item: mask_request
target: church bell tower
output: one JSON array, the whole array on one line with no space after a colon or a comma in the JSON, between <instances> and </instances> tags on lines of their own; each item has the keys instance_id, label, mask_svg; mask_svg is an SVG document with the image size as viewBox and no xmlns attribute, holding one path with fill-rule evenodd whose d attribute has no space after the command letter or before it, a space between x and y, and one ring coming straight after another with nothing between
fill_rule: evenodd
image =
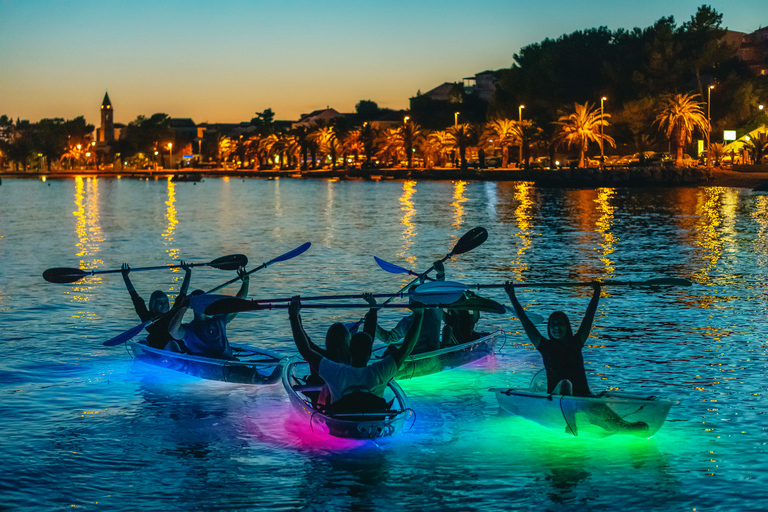
<instances>
[{"instance_id":1,"label":"church bell tower","mask_svg":"<svg viewBox=\"0 0 768 512\"><path fill-rule=\"evenodd\" d=\"M107 92L105 96L101 108L101 126L99 134L99 142L107 144L114 142L115 138L115 133L113 115L113 109Z\"/></svg>"}]
</instances>

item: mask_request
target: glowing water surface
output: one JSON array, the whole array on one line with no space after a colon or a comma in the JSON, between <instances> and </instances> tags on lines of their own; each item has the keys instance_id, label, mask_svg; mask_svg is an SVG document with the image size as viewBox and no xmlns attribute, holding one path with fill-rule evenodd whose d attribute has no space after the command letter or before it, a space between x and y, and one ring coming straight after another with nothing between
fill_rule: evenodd
<instances>
[{"instance_id":1,"label":"glowing water surface","mask_svg":"<svg viewBox=\"0 0 768 512\"><path fill-rule=\"evenodd\" d=\"M0 440L0 487L4 505L12 508L137 510L292 509L590 510L763 510L768 499L768 420L766 416L768 198L742 189L701 188L648 190L603 189L586 191L540 190L523 183L351 182L344 181L207 179L199 183L84 178L66 181L3 180L0 190ZM414 427L397 437L376 441L346 441L316 434L293 414L282 386L254 387L206 381L131 361L124 347L103 347L101 342L139 323L119 274L98 275L67 286L43 282L42 271L55 266L102 269L172 264L178 259L202 263L233 252L248 254L252 268L310 240L309 252L252 275L251 296L397 291L408 277L385 273L375 265L372 255L418 271L447 254L461 235L478 224L490 231L487 243L447 263L448 278L469 283L607 279L640 280L669 275L693 280L692 288L649 289L606 288L585 354L592 389L611 389L677 400L663 429L651 440L614 436L599 441L573 438L501 412L489 387L525 387L541 361L513 318L485 317L484 325L510 331L497 355L466 367L401 383L417 415ZM242 313L229 327L230 340L294 355L285 311ZM543 315L560 308L577 324L590 298L588 287L556 290L521 290L519 296L529 310ZM174 295L181 283L181 271L132 272L133 283L145 299L157 287ZM331 321L359 318L359 310L306 310L303 323L317 342ZM201 267L193 271L193 288L211 289L235 275ZM383 311L380 323L391 328L402 312ZM504 301L497 289L486 295Z\"/></svg>"}]
</instances>

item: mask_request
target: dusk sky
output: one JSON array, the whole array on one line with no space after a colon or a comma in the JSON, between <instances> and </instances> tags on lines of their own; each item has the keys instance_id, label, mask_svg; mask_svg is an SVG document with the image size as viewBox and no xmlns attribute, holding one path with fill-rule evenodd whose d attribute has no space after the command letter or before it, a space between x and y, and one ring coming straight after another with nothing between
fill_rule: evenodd
<instances>
[{"instance_id":1,"label":"dusk sky","mask_svg":"<svg viewBox=\"0 0 768 512\"><path fill-rule=\"evenodd\" d=\"M291 1L104 1L0 0L0 113L36 122L43 118L85 116L88 122L99 125L99 106L106 90L114 104L116 122L128 123L141 114L166 113L173 117L190 117L196 122L248 122L256 113L272 107L277 119L297 119L300 114L328 106L349 113L362 98L376 101L380 107L408 108L408 98L448 81L457 81L481 71L510 67L514 54L525 45L582 29L607 25L608 29L646 27L663 16L673 15L680 26L704 3L700 0L646 0L641 2L589 0L376 1ZM722 24L733 31L752 32L768 22L768 1L709 1L724 16Z\"/></svg>"}]
</instances>

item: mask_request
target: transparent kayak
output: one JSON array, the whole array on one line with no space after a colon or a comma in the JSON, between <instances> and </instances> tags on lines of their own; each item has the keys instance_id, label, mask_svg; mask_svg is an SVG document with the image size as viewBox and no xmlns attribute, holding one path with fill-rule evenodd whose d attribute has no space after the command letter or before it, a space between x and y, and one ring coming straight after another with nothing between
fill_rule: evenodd
<instances>
[{"instance_id":1,"label":"transparent kayak","mask_svg":"<svg viewBox=\"0 0 768 512\"><path fill-rule=\"evenodd\" d=\"M525 389L510 389L494 388L489 391L494 392L502 409L512 414L528 419L546 427L580 437L601 438L613 435L630 435L647 438L656 434L665 421L673 402L655 397L647 397L623 393L604 392L598 395L587 397L547 394L545 385L543 390L538 386Z\"/></svg>"},{"instance_id":2,"label":"transparent kayak","mask_svg":"<svg viewBox=\"0 0 768 512\"><path fill-rule=\"evenodd\" d=\"M233 383L263 385L271 385L279 382L282 370L281 357L271 352L232 345L233 354L239 359L235 360L216 359L169 351L148 347L143 339L141 342L128 342L127 347L135 359L146 363L177 371L201 378Z\"/></svg>"},{"instance_id":3,"label":"transparent kayak","mask_svg":"<svg viewBox=\"0 0 768 512\"><path fill-rule=\"evenodd\" d=\"M309 374L309 366L303 359L293 358L283 368L282 379L283 385L290 398L291 403L298 414L308 421L313 431L341 438L362 439L373 439L395 435L400 432L409 419L414 418L414 414L402 389L394 380L390 381L384 398L392 404L388 410L360 413L327 413L313 406L311 395L320 391L321 386L307 386L305 383Z\"/></svg>"},{"instance_id":4,"label":"transparent kayak","mask_svg":"<svg viewBox=\"0 0 768 512\"><path fill-rule=\"evenodd\" d=\"M462 344L444 348L434 351L411 355L406 360L396 376L400 380L413 378L437 373L473 362L493 354L495 346L498 340L506 334L502 330L493 333L484 335L476 340ZM380 347L375 355L380 358L387 347Z\"/></svg>"}]
</instances>

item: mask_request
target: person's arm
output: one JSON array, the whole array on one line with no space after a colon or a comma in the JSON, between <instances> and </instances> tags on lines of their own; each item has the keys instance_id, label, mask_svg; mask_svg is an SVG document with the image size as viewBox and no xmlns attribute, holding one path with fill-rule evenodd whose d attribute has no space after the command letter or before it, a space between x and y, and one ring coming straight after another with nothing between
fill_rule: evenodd
<instances>
[{"instance_id":1,"label":"person's arm","mask_svg":"<svg viewBox=\"0 0 768 512\"><path fill-rule=\"evenodd\" d=\"M322 359L322 355L315 351L310 347L308 339L302 325L299 313L301 308L300 297L294 296L288 308L289 316L293 337L300 354L309 364L312 369L317 372Z\"/></svg>"},{"instance_id":2,"label":"person's arm","mask_svg":"<svg viewBox=\"0 0 768 512\"><path fill-rule=\"evenodd\" d=\"M178 294L174 302L174 307L180 306L182 301L187 295L188 290L190 282L191 272L191 267L183 261L181 261L181 267L185 272L185 276L183 280Z\"/></svg>"},{"instance_id":3,"label":"person's arm","mask_svg":"<svg viewBox=\"0 0 768 512\"><path fill-rule=\"evenodd\" d=\"M379 308L375 307L377 304L375 299L371 293L364 293L363 298L371 307L365 317L365 321L363 331L371 336L372 339L375 339L375 336L378 331L377 320L377 315Z\"/></svg>"},{"instance_id":4,"label":"person's arm","mask_svg":"<svg viewBox=\"0 0 768 512\"><path fill-rule=\"evenodd\" d=\"M184 300L176 312L172 311L166 314L174 314L168 325L168 331L171 337L176 340L181 340L186 333L187 327L182 322L184 316L189 306L189 300Z\"/></svg>"},{"instance_id":5,"label":"person's arm","mask_svg":"<svg viewBox=\"0 0 768 512\"><path fill-rule=\"evenodd\" d=\"M248 294L249 288L249 281L250 277L246 272L244 267L240 267L237 271L238 275L242 281L242 284L240 289L236 295L236 298L246 299ZM225 319L225 323L228 323L236 317L238 313L229 313Z\"/></svg>"},{"instance_id":6,"label":"person's arm","mask_svg":"<svg viewBox=\"0 0 768 512\"><path fill-rule=\"evenodd\" d=\"M130 272L130 266L125 262L121 267L121 271L126 287L129 292L136 313L143 322L151 319L151 315L144 300L137 293L128 275Z\"/></svg>"},{"instance_id":7,"label":"person's arm","mask_svg":"<svg viewBox=\"0 0 768 512\"><path fill-rule=\"evenodd\" d=\"M414 301L411 305L413 313L413 319L404 339L402 346L390 355L396 363L398 369L400 369L409 355L415 347L421 332L421 328L424 314L424 303Z\"/></svg>"},{"instance_id":8,"label":"person's arm","mask_svg":"<svg viewBox=\"0 0 768 512\"><path fill-rule=\"evenodd\" d=\"M433 266L436 271L436 280L440 281L444 281L445 277L445 270L444 265L442 261L436 261L433 265Z\"/></svg>"},{"instance_id":9,"label":"person's arm","mask_svg":"<svg viewBox=\"0 0 768 512\"><path fill-rule=\"evenodd\" d=\"M412 322L412 316L410 315L400 320L393 330L387 330L377 325L376 328L376 338L377 338L387 344L391 344L396 343L405 336L406 333Z\"/></svg>"},{"instance_id":10,"label":"person's arm","mask_svg":"<svg viewBox=\"0 0 768 512\"><path fill-rule=\"evenodd\" d=\"M514 291L514 287L512 283L507 283L504 288L508 295L512 304L516 314L520 320L526 333L533 345L537 348L542 338L542 336L528 317L523 308L517 299Z\"/></svg>"},{"instance_id":11,"label":"person's arm","mask_svg":"<svg viewBox=\"0 0 768 512\"><path fill-rule=\"evenodd\" d=\"M576 337L580 342L582 346L583 346L589 336L593 323L601 293L601 288L600 283L593 281L591 284L593 288L593 295L586 312L581 324L577 332Z\"/></svg>"}]
</instances>

